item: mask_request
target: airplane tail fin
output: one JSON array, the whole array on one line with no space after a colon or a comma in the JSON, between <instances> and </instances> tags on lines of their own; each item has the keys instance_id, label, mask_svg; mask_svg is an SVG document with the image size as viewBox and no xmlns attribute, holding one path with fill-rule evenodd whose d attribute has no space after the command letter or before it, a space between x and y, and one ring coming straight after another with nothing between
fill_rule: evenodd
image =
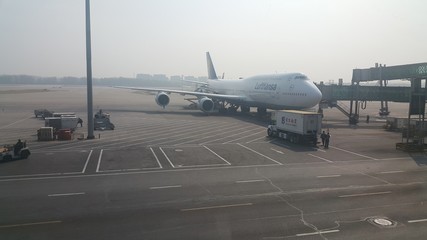
<instances>
[{"instance_id":1,"label":"airplane tail fin","mask_svg":"<svg viewBox=\"0 0 427 240\"><path fill-rule=\"evenodd\" d=\"M208 79L218 79L218 78L215 71L211 58L209 52L206 52L207 63L208 73Z\"/></svg>"}]
</instances>

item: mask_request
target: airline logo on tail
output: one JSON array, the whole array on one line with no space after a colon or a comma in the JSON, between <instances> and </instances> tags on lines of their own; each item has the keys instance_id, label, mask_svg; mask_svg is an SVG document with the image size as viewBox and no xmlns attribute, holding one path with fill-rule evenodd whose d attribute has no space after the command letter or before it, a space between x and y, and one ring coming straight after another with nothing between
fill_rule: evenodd
<instances>
[{"instance_id":1,"label":"airline logo on tail","mask_svg":"<svg viewBox=\"0 0 427 240\"><path fill-rule=\"evenodd\" d=\"M208 78L209 79L218 79L218 78L215 71L211 58L209 52L206 52L207 62Z\"/></svg>"}]
</instances>

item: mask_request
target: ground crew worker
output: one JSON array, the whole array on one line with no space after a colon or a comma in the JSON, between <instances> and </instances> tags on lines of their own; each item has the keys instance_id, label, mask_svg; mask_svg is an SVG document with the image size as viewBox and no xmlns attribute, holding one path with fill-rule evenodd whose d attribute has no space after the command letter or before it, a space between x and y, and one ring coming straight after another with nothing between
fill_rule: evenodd
<instances>
[{"instance_id":1,"label":"ground crew worker","mask_svg":"<svg viewBox=\"0 0 427 240\"><path fill-rule=\"evenodd\" d=\"M80 118L78 118L78 124L82 125L81 126L82 128L83 120Z\"/></svg>"},{"instance_id":2,"label":"ground crew worker","mask_svg":"<svg viewBox=\"0 0 427 240\"><path fill-rule=\"evenodd\" d=\"M14 154L17 155L19 154L19 152L24 146L23 142L19 139L17 140L19 141L15 144L14 149Z\"/></svg>"},{"instance_id":3,"label":"ground crew worker","mask_svg":"<svg viewBox=\"0 0 427 240\"><path fill-rule=\"evenodd\" d=\"M324 130L323 133L322 131L320 138L321 136L322 146L326 145L325 144L326 134Z\"/></svg>"},{"instance_id":4,"label":"ground crew worker","mask_svg":"<svg viewBox=\"0 0 427 240\"><path fill-rule=\"evenodd\" d=\"M329 148L329 144L330 138L331 136L329 132L326 134L325 141L325 148Z\"/></svg>"}]
</instances>

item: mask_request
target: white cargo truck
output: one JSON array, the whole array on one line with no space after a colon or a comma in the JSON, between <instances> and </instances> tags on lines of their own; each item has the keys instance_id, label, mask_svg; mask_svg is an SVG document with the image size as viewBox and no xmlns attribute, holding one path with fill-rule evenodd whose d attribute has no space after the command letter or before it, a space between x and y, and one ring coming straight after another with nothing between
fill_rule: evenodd
<instances>
[{"instance_id":1,"label":"white cargo truck","mask_svg":"<svg viewBox=\"0 0 427 240\"><path fill-rule=\"evenodd\" d=\"M273 137L278 137L289 141L295 143L310 143L316 145L317 143L317 137L320 133L321 130L322 114L314 112L291 110L284 110L272 112L271 118L272 124L268 126L267 132L268 136Z\"/></svg>"},{"instance_id":2,"label":"white cargo truck","mask_svg":"<svg viewBox=\"0 0 427 240\"><path fill-rule=\"evenodd\" d=\"M78 117L74 116L67 116L66 115L59 117L55 117L45 118L45 127L52 127L57 131L60 129L71 129L73 132L76 128L78 123Z\"/></svg>"}]
</instances>

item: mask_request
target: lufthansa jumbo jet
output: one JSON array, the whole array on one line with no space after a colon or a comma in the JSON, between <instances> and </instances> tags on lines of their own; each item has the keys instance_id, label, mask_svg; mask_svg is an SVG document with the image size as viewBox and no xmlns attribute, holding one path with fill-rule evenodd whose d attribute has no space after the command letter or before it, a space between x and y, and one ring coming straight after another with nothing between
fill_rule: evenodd
<instances>
[{"instance_id":1,"label":"lufthansa jumbo jet","mask_svg":"<svg viewBox=\"0 0 427 240\"><path fill-rule=\"evenodd\" d=\"M170 100L169 93L177 93L183 95L191 95L197 97L197 107L204 112L212 112L217 110L221 112L227 111L236 111L239 106L242 112L249 112L251 107L257 107L258 113L265 113L267 109L281 110L286 109L301 109L310 108L318 104L322 97L321 93L314 83L310 81L306 75L299 73L271 74L267 75L258 75L246 78L233 80L218 79L209 52L207 52L208 81L199 83L204 85L195 91L189 91L166 89L131 87L116 87L121 88L153 92L157 92L155 99L156 103L164 108L169 104Z\"/></svg>"}]
</instances>

